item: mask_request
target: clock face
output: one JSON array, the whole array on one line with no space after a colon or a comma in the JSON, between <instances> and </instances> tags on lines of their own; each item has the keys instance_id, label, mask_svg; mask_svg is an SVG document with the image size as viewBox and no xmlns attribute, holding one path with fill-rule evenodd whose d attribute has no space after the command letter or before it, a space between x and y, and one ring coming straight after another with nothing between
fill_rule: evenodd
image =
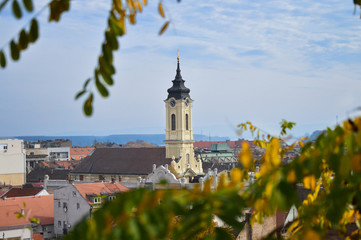
<instances>
[{"instance_id":1,"label":"clock face","mask_svg":"<svg viewBox=\"0 0 361 240\"><path fill-rule=\"evenodd\" d=\"M188 98L185 102L185 105L188 106L189 104Z\"/></svg>"},{"instance_id":2,"label":"clock face","mask_svg":"<svg viewBox=\"0 0 361 240\"><path fill-rule=\"evenodd\" d=\"M176 103L175 100L171 100L170 102L170 106L173 107L177 104Z\"/></svg>"}]
</instances>

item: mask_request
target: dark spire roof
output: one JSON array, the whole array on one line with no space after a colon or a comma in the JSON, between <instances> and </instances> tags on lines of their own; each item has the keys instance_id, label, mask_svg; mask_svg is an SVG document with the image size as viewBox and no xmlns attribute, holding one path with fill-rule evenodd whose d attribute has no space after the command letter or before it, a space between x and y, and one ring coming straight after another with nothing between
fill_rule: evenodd
<instances>
[{"instance_id":1,"label":"dark spire roof","mask_svg":"<svg viewBox=\"0 0 361 240\"><path fill-rule=\"evenodd\" d=\"M175 79L171 82L173 82L173 86L167 90L168 92L168 96L167 100L172 97L176 99L177 100L181 99L190 98L189 92L191 90L184 86L184 82L186 82L182 79L179 61L179 56L178 54L177 61L177 67Z\"/></svg>"}]
</instances>

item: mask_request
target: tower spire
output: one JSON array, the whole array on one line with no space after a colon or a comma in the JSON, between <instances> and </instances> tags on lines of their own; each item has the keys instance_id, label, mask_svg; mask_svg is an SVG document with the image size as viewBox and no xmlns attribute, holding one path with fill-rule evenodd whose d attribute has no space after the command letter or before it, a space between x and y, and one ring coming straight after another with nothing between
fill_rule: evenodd
<instances>
[{"instance_id":1,"label":"tower spire","mask_svg":"<svg viewBox=\"0 0 361 240\"><path fill-rule=\"evenodd\" d=\"M177 72L176 77L177 79L177 76L181 78L180 71L181 73L180 69L180 65L179 60L180 59L179 54L179 49L177 52L177 69L176 74Z\"/></svg>"},{"instance_id":2,"label":"tower spire","mask_svg":"<svg viewBox=\"0 0 361 240\"><path fill-rule=\"evenodd\" d=\"M168 99L172 97L176 99L176 100L181 99L190 98L189 94L190 90L186 87L184 86L184 82L185 82L182 78L181 74L179 56L179 51L177 51L177 66L175 79L171 82L173 82L173 86L172 87L168 89Z\"/></svg>"}]
</instances>

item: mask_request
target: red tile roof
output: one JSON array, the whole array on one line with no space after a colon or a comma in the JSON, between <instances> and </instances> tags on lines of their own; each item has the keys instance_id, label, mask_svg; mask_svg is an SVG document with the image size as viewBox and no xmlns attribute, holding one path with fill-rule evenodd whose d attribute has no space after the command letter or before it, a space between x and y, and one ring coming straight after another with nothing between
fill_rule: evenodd
<instances>
[{"instance_id":1,"label":"red tile roof","mask_svg":"<svg viewBox=\"0 0 361 240\"><path fill-rule=\"evenodd\" d=\"M39 219L41 225L50 225L54 224L54 200L53 195L46 195L48 196L26 197L12 198L4 200L5 199L0 199L0 227L9 226L29 224L30 223L29 219L34 218ZM21 209L24 209L25 213L24 214L25 218L17 218L16 214L21 212Z\"/></svg>"},{"instance_id":2,"label":"red tile roof","mask_svg":"<svg viewBox=\"0 0 361 240\"><path fill-rule=\"evenodd\" d=\"M87 200L89 204L93 204L93 202L87 197L87 193L88 194L100 195L106 193L112 194L110 193L117 193L129 191L130 190L126 187L117 182L113 183L104 183L101 182L97 183L78 184L74 185L74 186L85 199Z\"/></svg>"},{"instance_id":3,"label":"red tile roof","mask_svg":"<svg viewBox=\"0 0 361 240\"><path fill-rule=\"evenodd\" d=\"M12 188L0 197L4 198L5 197L10 198L19 197L30 196L34 196L39 193L43 189L29 188Z\"/></svg>"},{"instance_id":4,"label":"red tile roof","mask_svg":"<svg viewBox=\"0 0 361 240\"><path fill-rule=\"evenodd\" d=\"M44 240L43 236L39 233L33 233L33 240Z\"/></svg>"},{"instance_id":5,"label":"red tile roof","mask_svg":"<svg viewBox=\"0 0 361 240\"><path fill-rule=\"evenodd\" d=\"M73 169L74 167L72 162L64 161L57 161L56 164L60 167L67 169Z\"/></svg>"},{"instance_id":6,"label":"red tile roof","mask_svg":"<svg viewBox=\"0 0 361 240\"><path fill-rule=\"evenodd\" d=\"M70 148L70 159L73 160L80 160L84 158L90 154L95 148Z\"/></svg>"}]
</instances>

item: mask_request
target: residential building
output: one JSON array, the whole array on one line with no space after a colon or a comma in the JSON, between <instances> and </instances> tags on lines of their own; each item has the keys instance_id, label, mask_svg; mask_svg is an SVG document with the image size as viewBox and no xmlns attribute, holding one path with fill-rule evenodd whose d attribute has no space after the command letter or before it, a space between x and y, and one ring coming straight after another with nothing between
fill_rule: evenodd
<instances>
[{"instance_id":1,"label":"residential building","mask_svg":"<svg viewBox=\"0 0 361 240\"><path fill-rule=\"evenodd\" d=\"M96 148L90 156L82 160L69 175L71 180L88 181L110 181L115 180L121 182L137 182L138 177L146 178L153 169L153 164L159 165L170 164L172 159L166 158L166 151L165 147L147 147L145 148Z\"/></svg>"},{"instance_id":2,"label":"residential building","mask_svg":"<svg viewBox=\"0 0 361 240\"><path fill-rule=\"evenodd\" d=\"M23 144L23 140L13 139L0 139L0 161L1 165L0 172L0 185L23 185L26 181L26 156Z\"/></svg>"},{"instance_id":3,"label":"residential building","mask_svg":"<svg viewBox=\"0 0 361 240\"><path fill-rule=\"evenodd\" d=\"M57 139L53 140L39 140L36 142L25 141L25 148L28 149L44 148L48 148L53 147L51 148L68 147L72 147L72 141L67 139Z\"/></svg>"},{"instance_id":4,"label":"residential building","mask_svg":"<svg viewBox=\"0 0 361 240\"><path fill-rule=\"evenodd\" d=\"M73 160L81 160L88 156L89 155L93 152L95 148L91 147L87 148L70 148L70 159Z\"/></svg>"},{"instance_id":5,"label":"residential building","mask_svg":"<svg viewBox=\"0 0 361 240\"><path fill-rule=\"evenodd\" d=\"M54 211L53 204L54 200L53 195L47 195L45 196L39 196L8 198L0 199L0 237L4 239L32 239L32 233L40 233L45 239L54 238ZM33 217L39 220L39 224L30 221ZM18 214L25 216L18 219Z\"/></svg>"},{"instance_id":6,"label":"residential building","mask_svg":"<svg viewBox=\"0 0 361 240\"><path fill-rule=\"evenodd\" d=\"M0 195L0 198L4 199L6 198L25 197L36 196L40 196L49 195L49 194L45 189L41 188L24 187L20 188L18 187L15 187L11 188L7 191L4 193Z\"/></svg>"},{"instance_id":7,"label":"residential building","mask_svg":"<svg viewBox=\"0 0 361 240\"><path fill-rule=\"evenodd\" d=\"M234 163L238 162L238 159L231 150L228 143L212 143L209 149L197 149L196 153L200 155L203 163L205 162L220 163Z\"/></svg>"},{"instance_id":8,"label":"residential building","mask_svg":"<svg viewBox=\"0 0 361 240\"><path fill-rule=\"evenodd\" d=\"M44 182L44 176L47 175L52 179L57 180L67 180L68 178L68 174L69 174L71 170L63 168L58 168L42 167L38 166L29 173L27 175L27 182L29 183L33 183Z\"/></svg>"},{"instance_id":9,"label":"residential building","mask_svg":"<svg viewBox=\"0 0 361 240\"><path fill-rule=\"evenodd\" d=\"M101 206L102 201L107 200L111 200L116 197L117 194L130 190L117 182L99 182L97 183L69 184L66 186L58 189L54 191L54 221L55 233L57 237L66 234L70 230L84 217L90 217L93 211Z\"/></svg>"},{"instance_id":10,"label":"residential building","mask_svg":"<svg viewBox=\"0 0 361 240\"><path fill-rule=\"evenodd\" d=\"M70 159L70 147L50 147L47 149L48 151L49 160L62 161L69 161Z\"/></svg>"},{"instance_id":11,"label":"residential building","mask_svg":"<svg viewBox=\"0 0 361 240\"><path fill-rule=\"evenodd\" d=\"M29 172L37 166L42 162L50 160L49 159L49 157L47 148L36 148L41 145L39 144L35 144L35 147L26 149L26 158L27 168L27 172Z\"/></svg>"}]
</instances>

